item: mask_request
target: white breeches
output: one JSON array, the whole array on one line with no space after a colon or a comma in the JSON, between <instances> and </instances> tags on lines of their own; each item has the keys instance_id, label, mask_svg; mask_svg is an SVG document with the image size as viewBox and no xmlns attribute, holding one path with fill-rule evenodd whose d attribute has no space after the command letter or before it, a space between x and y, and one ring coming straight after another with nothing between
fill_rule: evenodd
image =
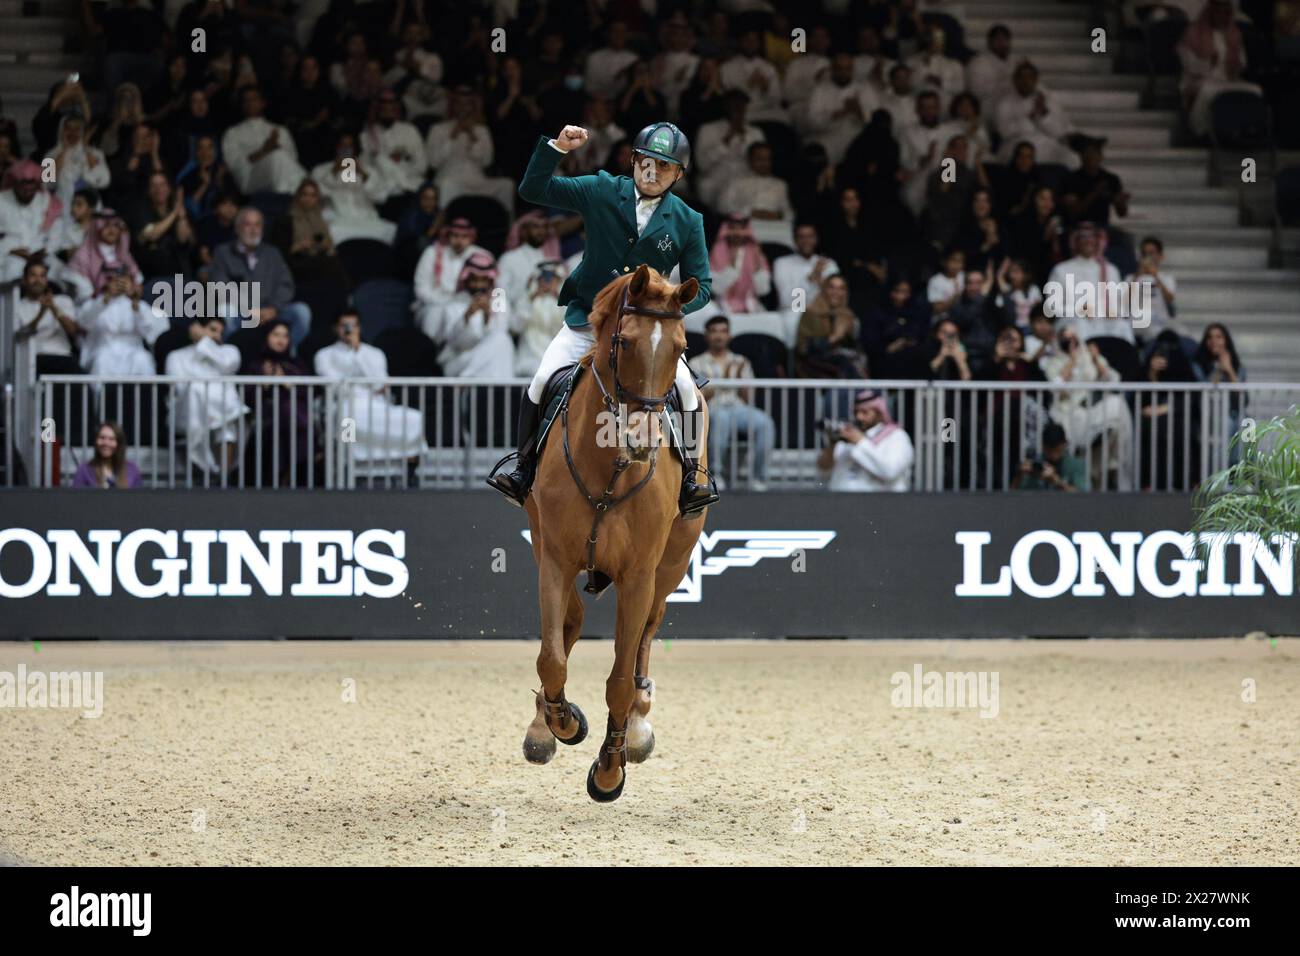
<instances>
[{"instance_id":1,"label":"white breeches","mask_svg":"<svg viewBox=\"0 0 1300 956\"><path fill-rule=\"evenodd\" d=\"M596 342L594 331L590 326L577 330L566 324L561 328L543 354L541 363L528 388L528 398L537 405L541 403L546 385L554 373L565 366L576 364ZM683 412L695 411L699 404L699 395L692 375L683 358L678 361L675 381Z\"/></svg>"}]
</instances>

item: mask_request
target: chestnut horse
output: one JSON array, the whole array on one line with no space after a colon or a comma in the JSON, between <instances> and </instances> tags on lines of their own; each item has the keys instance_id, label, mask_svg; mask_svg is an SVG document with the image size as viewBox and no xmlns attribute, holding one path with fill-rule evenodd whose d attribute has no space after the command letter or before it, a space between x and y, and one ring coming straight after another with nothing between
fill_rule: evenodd
<instances>
[{"instance_id":1,"label":"chestnut horse","mask_svg":"<svg viewBox=\"0 0 1300 956\"><path fill-rule=\"evenodd\" d=\"M647 718L655 692L648 673L651 642L665 614L667 598L682 581L703 524L703 512L683 520L677 504L682 475L680 459L664 443L661 418L686 342L681 306L696 297L699 283L693 278L676 286L644 264L632 274L615 279L596 297L590 317L597 343L582 360L583 370L550 437L526 505L539 572L541 644L537 667L542 686L536 697L536 716L525 733L524 754L531 763L547 763L555 754L557 741L572 746L587 735L586 718L564 695L568 656L581 633L585 607L576 585L578 574L587 571L587 590L597 593L612 582L617 592L614 663L606 684L607 726L603 746L587 777L587 791L598 802L614 801L623 791L626 763L646 760L654 746L654 733ZM698 448L702 466L707 445L707 412L701 397ZM621 416L622 434L611 440L613 416Z\"/></svg>"}]
</instances>

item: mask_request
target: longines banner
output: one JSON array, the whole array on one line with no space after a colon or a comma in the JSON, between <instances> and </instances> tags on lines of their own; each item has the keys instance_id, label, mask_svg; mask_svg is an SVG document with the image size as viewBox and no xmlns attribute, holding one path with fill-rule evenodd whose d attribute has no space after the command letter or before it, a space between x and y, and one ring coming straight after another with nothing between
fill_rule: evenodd
<instances>
[{"instance_id":1,"label":"longines banner","mask_svg":"<svg viewBox=\"0 0 1300 956\"><path fill-rule=\"evenodd\" d=\"M673 596L662 637L909 637L1227 635L1249 631L1294 632L1300 603L1294 596L1294 539L1243 537L1217 543L1204 567L1195 559L1188 500L1180 496L1024 494L920 495L734 494L712 510L686 578ZM301 637L430 638L525 637L537 634L536 572L524 514L489 492L30 491L0 492L0 637L211 638ZM612 635L616 591L589 604L584 634Z\"/></svg>"}]
</instances>

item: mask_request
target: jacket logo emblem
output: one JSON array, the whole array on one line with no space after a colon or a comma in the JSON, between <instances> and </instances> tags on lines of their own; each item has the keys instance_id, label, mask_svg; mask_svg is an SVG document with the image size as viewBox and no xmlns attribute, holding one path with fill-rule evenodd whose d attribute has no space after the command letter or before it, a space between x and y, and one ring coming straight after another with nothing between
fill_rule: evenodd
<instances>
[{"instance_id":1,"label":"jacket logo emblem","mask_svg":"<svg viewBox=\"0 0 1300 956\"><path fill-rule=\"evenodd\" d=\"M673 247L673 243L671 239L668 235L665 235L657 245L658 249L662 252L667 253Z\"/></svg>"}]
</instances>

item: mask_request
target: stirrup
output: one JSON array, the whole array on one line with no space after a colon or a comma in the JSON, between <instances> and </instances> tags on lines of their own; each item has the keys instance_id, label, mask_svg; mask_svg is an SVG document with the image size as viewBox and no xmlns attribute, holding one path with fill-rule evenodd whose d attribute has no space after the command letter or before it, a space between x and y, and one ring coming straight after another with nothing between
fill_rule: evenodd
<instances>
[{"instance_id":1,"label":"stirrup","mask_svg":"<svg viewBox=\"0 0 1300 956\"><path fill-rule=\"evenodd\" d=\"M716 480L709 470L694 459L690 459L690 470L684 469L682 488L679 493L679 509L682 517L693 517L720 500ZM688 487L705 490L706 494L691 502L685 500ZM708 484L702 485L694 481L693 477L698 472L702 472Z\"/></svg>"},{"instance_id":2,"label":"stirrup","mask_svg":"<svg viewBox=\"0 0 1300 956\"><path fill-rule=\"evenodd\" d=\"M514 472L504 474L502 470L508 461L516 461L516 472L526 468L531 471L535 466L535 462L529 467L521 454L517 451L505 455L493 466L485 480L488 485L499 492L517 507L523 507L532 484L531 479L522 483L522 489L510 486L517 484L514 477Z\"/></svg>"}]
</instances>

